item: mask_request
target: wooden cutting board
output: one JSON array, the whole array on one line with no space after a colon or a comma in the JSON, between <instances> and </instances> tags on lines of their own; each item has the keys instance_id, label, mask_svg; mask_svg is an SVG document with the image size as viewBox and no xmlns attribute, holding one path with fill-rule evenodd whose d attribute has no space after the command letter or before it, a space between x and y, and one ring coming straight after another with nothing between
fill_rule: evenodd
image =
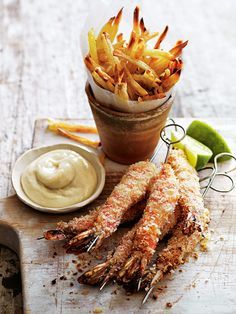
<instances>
[{"instance_id":1,"label":"wooden cutting board","mask_svg":"<svg viewBox=\"0 0 236 314\"><path fill-rule=\"evenodd\" d=\"M143 292L129 296L122 289L113 284L107 287L100 293L98 289L77 284L78 271L90 261L91 265L98 262L95 257L100 259L105 257L109 248L113 248L119 237L126 229L122 228L110 239L106 242L103 249L91 255L84 254L78 258L73 255L66 255L60 242L51 242L44 240L35 240L46 230L54 227L57 221L69 219L87 211L86 209L67 215L55 215L40 213L28 207L19 201L15 195L5 199L0 200L0 242L10 247L19 254L21 264L24 304L25 313L35 314L40 313L101 313L159 313L236 313L236 300L235 296L236 284L236 252L235 248L236 234L236 189L229 194L221 195L211 191L206 198L206 204L211 210L212 220L210 226L212 233L208 252L199 254L199 258L191 260L160 284L158 300L151 299L140 309ZM104 201L120 178L125 167L107 160L105 166L107 175L105 188L100 197L90 207L94 206ZM46 120L36 120L32 147L70 141L46 131ZM235 120L207 119L227 138L236 153ZM191 120L189 119L176 119L185 127ZM163 160L164 148L158 158L157 163ZM80 123L94 124L92 120L84 120ZM166 307L167 302L171 304L171 308Z\"/></svg>"}]
</instances>

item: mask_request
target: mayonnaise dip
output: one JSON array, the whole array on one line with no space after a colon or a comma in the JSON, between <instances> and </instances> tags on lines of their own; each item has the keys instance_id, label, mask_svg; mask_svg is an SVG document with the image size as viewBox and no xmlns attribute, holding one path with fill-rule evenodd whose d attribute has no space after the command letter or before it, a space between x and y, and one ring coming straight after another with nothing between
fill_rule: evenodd
<instances>
[{"instance_id":1,"label":"mayonnaise dip","mask_svg":"<svg viewBox=\"0 0 236 314\"><path fill-rule=\"evenodd\" d=\"M59 149L44 154L31 163L24 171L21 177L21 181L22 187L26 195L34 202L42 206L57 208L68 206L78 203L90 197L93 193L97 184L97 176L94 167L84 158L78 153L71 150L63 149Z\"/></svg>"}]
</instances>

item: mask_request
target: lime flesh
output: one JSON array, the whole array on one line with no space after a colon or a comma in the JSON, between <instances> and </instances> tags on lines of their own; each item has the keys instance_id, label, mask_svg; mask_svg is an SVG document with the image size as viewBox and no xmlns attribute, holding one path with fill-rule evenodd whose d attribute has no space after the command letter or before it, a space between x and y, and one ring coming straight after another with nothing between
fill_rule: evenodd
<instances>
[{"instance_id":1,"label":"lime flesh","mask_svg":"<svg viewBox=\"0 0 236 314\"><path fill-rule=\"evenodd\" d=\"M220 153L227 152L231 153L231 151L228 145L223 137L211 126L204 122L198 120L194 120L188 127L186 132L188 135L202 143L208 147L212 150L213 154L210 160L211 161L213 161L215 156ZM230 159L230 157L226 156L223 157L218 160L220 161L224 161Z\"/></svg>"},{"instance_id":2,"label":"lime flesh","mask_svg":"<svg viewBox=\"0 0 236 314\"><path fill-rule=\"evenodd\" d=\"M198 141L194 139L187 135L186 135L183 140L178 143L174 144L173 146L183 150L184 151L185 151L187 157L190 164L198 170L199 169L203 168L208 162L213 154L211 150L207 147ZM181 136L181 134L177 132L171 132L171 140L173 141L177 141Z\"/></svg>"}]
</instances>

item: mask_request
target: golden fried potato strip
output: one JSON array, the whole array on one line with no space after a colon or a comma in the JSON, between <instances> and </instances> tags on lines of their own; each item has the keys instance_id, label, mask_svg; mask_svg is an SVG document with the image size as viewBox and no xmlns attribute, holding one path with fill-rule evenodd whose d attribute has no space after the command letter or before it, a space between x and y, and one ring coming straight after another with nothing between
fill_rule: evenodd
<instances>
[{"instance_id":1,"label":"golden fried potato strip","mask_svg":"<svg viewBox=\"0 0 236 314\"><path fill-rule=\"evenodd\" d=\"M69 131L67 131L62 128L57 128L57 133L62 136L66 137L75 141L82 144L86 145L90 147L96 148L100 146L102 144L98 141L93 141L89 139L79 136L74 134Z\"/></svg>"},{"instance_id":2,"label":"golden fried potato strip","mask_svg":"<svg viewBox=\"0 0 236 314\"><path fill-rule=\"evenodd\" d=\"M58 128L62 128L62 129L73 132L88 133L92 133L96 134L98 133L96 127L88 126L89 125L72 124L67 122L54 120L54 119L49 118L48 121L48 129L52 131L57 131Z\"/></svg>"},{"instance_id":3,"label":"golden fried potato strip","mask_svg":"<svg viewBox=\"0 0 236 314\"><path fill-rule=\"evenodd\" d=\"M113 93L125 101L132 100L136 100L140 101L160 99L164 97L166 91L170 90L177 82L180 76L183 63L180 58L182 51L189 41L178 40L174 46L168 51L161 49L161 45L165 38L168 32L168 27L167 25L161 33L157 32L151 33L145 25L143 17L140 18L140 9L137 5L133 14L133 23L131 33L127 42L122 33L118 33L123 12L123 8L120 9L116 16L109 19L103 26L96 37L94 30L92 28L88 34L89 52L84 61L87 68L91 73L96 84L105 89ZM154 46L148 42L159 35Z\"/></svg>"}]
</instances>

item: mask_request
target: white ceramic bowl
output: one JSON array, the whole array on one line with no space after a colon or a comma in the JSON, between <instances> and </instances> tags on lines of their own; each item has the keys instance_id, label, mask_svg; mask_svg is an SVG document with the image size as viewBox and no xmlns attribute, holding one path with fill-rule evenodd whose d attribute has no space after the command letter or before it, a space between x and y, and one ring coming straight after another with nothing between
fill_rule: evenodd
<instances>
[{"instance_id":1,"label":"white ceramic bowl","mask_svg":"<svg viewBox=\"0 0 236 314\"><path fill-rule=\"evenodd\" d=\"M59 214L57 213L66 213L75 211L79 208L81 208L90 203L98 197L102 191L105 183L105 170L98 158L95 154L88 150L77 145L69 144L57 144L55 145L47 146L31 149L27 151L17 159L12 172L12 183L16 193L20 200L31 207L35 209L43 212ZM76 152L80 154L91 163L94 168L96 172L98 181L96 189L92 195L87 199L83 201L66 207L58 208L44 207L30 200L24 192L22 188L21 181L21 176L24 171L28 165L43 154L58 149L68 149Z\"/></svg>"}]
</instances>

